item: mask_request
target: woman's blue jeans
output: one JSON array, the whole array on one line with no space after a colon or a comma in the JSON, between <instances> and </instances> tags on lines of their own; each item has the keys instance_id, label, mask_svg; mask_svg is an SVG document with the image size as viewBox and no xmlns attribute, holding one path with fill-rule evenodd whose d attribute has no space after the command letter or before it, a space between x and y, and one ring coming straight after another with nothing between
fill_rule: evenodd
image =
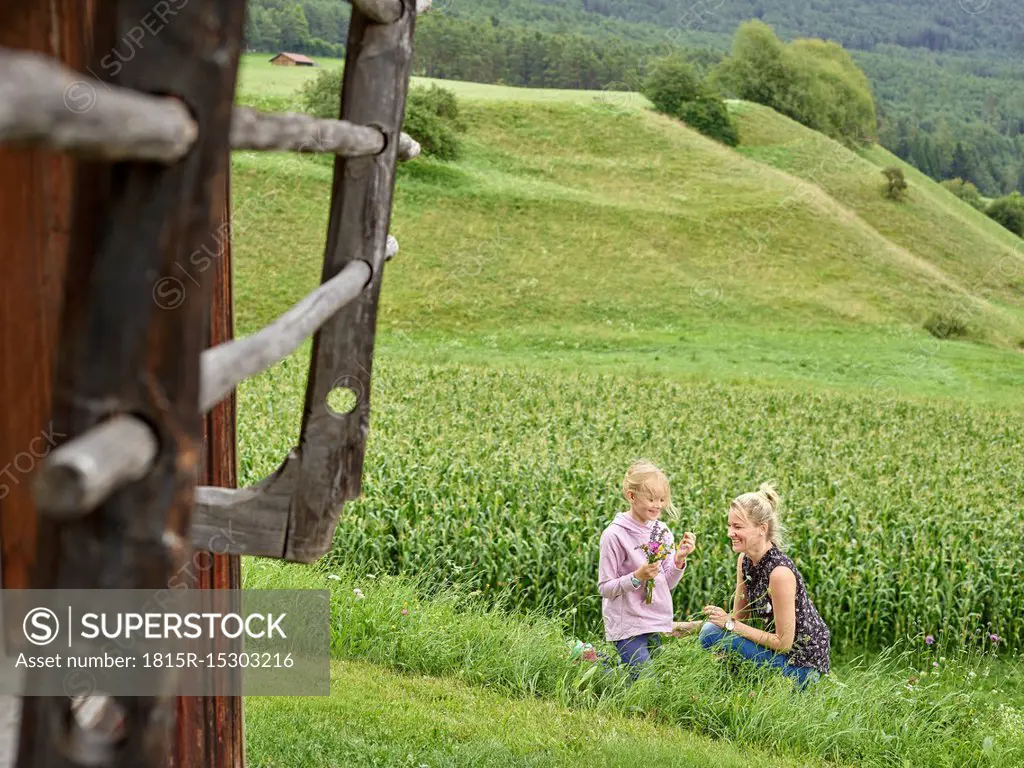
<instances>
[{"instance_id":1,"label":"woman's blue jeans","mask_svg":"<svg viewBox=\"0 0 1024 768\"><path fill-rule=\"evenodd\" d=\"M813 668L790 665L786 656L754 643L733 633L724 630L709 622L705 622L700 631L699 637L702 647L709 650L716 647L737 652L744 658L759 666L769 666L777 668L786 676L795 679L801 689L820 679L820 673Z\"/></svg>"}]
</instances>

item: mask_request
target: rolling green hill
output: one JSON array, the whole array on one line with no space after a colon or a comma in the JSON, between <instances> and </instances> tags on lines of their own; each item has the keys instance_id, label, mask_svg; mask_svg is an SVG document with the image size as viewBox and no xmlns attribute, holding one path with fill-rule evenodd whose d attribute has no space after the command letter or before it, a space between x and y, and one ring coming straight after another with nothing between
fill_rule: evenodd
<instances>
[{"instance_id":1,"label":"rolling green hill","mask_svg":"<svg viewBox=\"0 0 1024 768\"><path fill-rule=\"evenodd\" d=\"M1014 396L1024 376L1024 249L1020 241L910 168L911 198L901 205L883 199L881 167L900 162L879 148L857 154L766 109L741 102L733 105L743 133L740 151L729 150L650 110L637 94L539 91L456 83L468 127L464 158L450 165L422 158L401 168L392 228L403 248L385 277L381 330L384 353L436 360L545 359L554 364L622 370L635 364L651 371L719 380L759 380L866 389L897 376L904 394L936 394L1001 399ZM332 168L326 159L240 155L234 160L236 199L247 203L237 215L239 325L245 332L265 322L312 287L318 278ZM938 341L922 328L932 316L952 313L967 319L968 339ZM306 78L309 74L283 70L262 75L258 67L243 76L243 94L263 93L262 78ZM919 369L905 376L909 360Z\"/></svg>"}]
</instances>

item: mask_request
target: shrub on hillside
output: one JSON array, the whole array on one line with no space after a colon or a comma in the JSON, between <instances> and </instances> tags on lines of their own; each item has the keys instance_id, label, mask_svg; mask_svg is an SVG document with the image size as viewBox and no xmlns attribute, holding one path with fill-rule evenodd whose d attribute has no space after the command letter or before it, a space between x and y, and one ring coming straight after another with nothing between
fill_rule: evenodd
<instances>
[{"instance_id":1,"label":"shrub on hillside","mask_svg":"<svg viewBox=\"0 0 1024 768\"><path fill-rule=\"evenodd\" d=\"M453 160L459 156L460 144L457 134L462 128L459 118L457 99L452 91L433 85L429 88L419 87L411 88L408 96L403 130L421 144L422 154L444 160ZM341 69L324 69L302 87L300 97L304 111L321 118L337 118L339 110L342 75Z\"/></svg>"},{"instance_id":2,"label":"shrub on hillside","mask_svg":"<svg viewBox=\"0 0 1024 768\"><path fill-rule=\"evenodd\" d=\"M680 109L679 116L682 121L703 134L730 146L736 146L739 142L739 134L724 102L717 95L704 93L700 95L693 101L684 102Z\"/></svg>"},{"instance_id":3,"label":"shrub on hillside","mask_svg":"<svg viewBox=\"0 0 1024 768\"><path fill-rule=\"evenodd\" d=\"M460 144L456 131L452 125L422 104L410 101L407 105L403 129L421 145L422 153L445 161L457 159L460 153Z\"/></svg>"},{"instance_id":4,"label":"shrub on hillside","mask_svg":"<svg viewBox=\"0 0 1024 768\"><path fill-rule=\"evenodd\" d=\"M304 112L325 119L337 119L339 115L342 74L342 70L337 68L324 68L319 71L315 78L306 82L300 89L300 100Z\"/></svg>"},{"instance_id":5,"label":"shrub on hillside","mask_svg":"<svg viewBox=\"0 0 1024 768\"><path fill-rule=\"evenodd\" d=\"M738 145L738 133L725 105L718 94L701 83L692 66L678 55L660 61L644 83L643 93L658 111L677 118L703 134L731 146Z\"/></svg>"},{"instance_id":6,"label":"shrub on hillside","mask_svg":"<svg viewBox=\"0 0 1024 768\"><path fill-rule=\"evenodd\" d=\"M849 146L856 146L873 141L877 133L876 109L868 80L849 55L838 43L819 40L800 40L788 45L781 42L769 26L758 20L741 25L736 34L730 54L713 73L713 79L723 90L743 99L766 105Z\"/></svg>"},{"instance_id":7,"label":"shrub on hillside","mask_svg":"<svg viewBox=\"0 0 1024 768\"><path fill-rule=\"evenodd\" d=\"M952 338L961 338L967 336L969 332L967 321L964 317L958 314L947 312L936 312L926 320L924 327L932 336L944 340Z\"/></svg>"},{"instance_id":8,"label":"shrub on hillside","mask_svg":"<svg viewBox=\"0 0 1024 768\"><path fill-rule=\"evenodd\" d=\"M1010 195L999 198L993 201L986 210L987 215L1018 236L1024 238L1024 197L1019 192L1015 192Z\"/></svg>"},{"instance_id":9,"label":"shrub on hillside","mask_svg":"<svg viewBox=\"0 0 1024 768\"><path fill-rule=\"evenodd\" d=\"M454 92L433 84L429 88L417 87L410 88L407 100L404 130L413 138L420 143L424 154L443 160L453 160L459 157L461 146L457 133L464 129L460 121L457 101Z\"/></svg>"},{"instance_id":10,"label":"shrub on hillside","mask_svg":"<svg viewBox=\"0 0 1024 768\"><path fill-rule=\"evenodd\" d=\"M898 167L886 167L882 172L886 179L886 184L883 191L884 196L891 200L899 202L905 200L909 187L902 169Z\"/></svg>"},{"instance_id":11,"label":"shrub on hillside","mask_svg":"<svg viewBox=\"0 0 1024 768\"><path fill-rule=\"evenodd\" d=\"M985 202L978 188L972 183L959 178L941 181L942 187L973 207L981 211L985 210Z\"/></svg>"},{"instance_id":12,"label":"shrub on hillside","mask_svg":"<svg viewBox=\"0 0 1024 768\"><path fill-rule=\"evenodd\" d=\"M429 87L414 86L409 90L407 102L407 111L411 104L428 111L445 120L449 121L456 130L465 130L459 118L459 110L456 95L450 90L433 84Z\"/></svg>"},{"instance_id":13,"label":"shrub on hillside","mask_svg":"<svg viewBox=\"0 0 1024 768\"><path fill-rule=\"evenodd\" d=\"M699 96L700 86L698 78L693 69L681 56L675 55L659 61L644 83L643 93L658 111L671 116L677 116L684 102L694 101Z\"/></svg>"}]
</instances>

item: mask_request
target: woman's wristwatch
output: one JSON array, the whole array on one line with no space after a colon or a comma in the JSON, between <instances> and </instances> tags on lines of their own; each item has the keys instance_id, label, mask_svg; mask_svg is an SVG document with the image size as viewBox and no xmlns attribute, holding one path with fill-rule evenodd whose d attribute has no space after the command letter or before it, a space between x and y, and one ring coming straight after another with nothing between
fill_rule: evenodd
<instances>
[{"instance_id":1,"label":"woman's wristwatch","mask_svg":"<svg viewBox=\"0 0 1024 768\"><path fill-rule=\"evenodd\" d=\"M735 626L735 620L730 616L725 623L724 628L727 631L733 631Z\"/></svg>"},{"instance_id":2,"label":"woman's wristwatch","mask_svg":"<svg viewBox=\"0 0 1024 768\"><path fill-rule=\"evenodd\" d=\"M642 583L635 575L631 574L631 582L634 589L638 589Z\"/></svg>"}]
</instances>

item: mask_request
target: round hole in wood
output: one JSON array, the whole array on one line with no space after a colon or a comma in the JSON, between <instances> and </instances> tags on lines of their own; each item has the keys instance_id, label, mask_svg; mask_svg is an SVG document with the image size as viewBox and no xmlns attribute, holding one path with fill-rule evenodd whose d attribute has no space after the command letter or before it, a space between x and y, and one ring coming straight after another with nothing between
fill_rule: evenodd
<instances>
[{"instance_id":1,"label":"round hole in wood","mask_svg":"<svg viewBox=\"0 0 1024 768\"><path fill-rule=\"evenodd\" d=\"M352 388L345 386L335 386L327 395L326 402L329 410L336 415L343 415L348 414L354 411L359 402L359 398L356 392Z\"/></svg>"}]
</instances>

